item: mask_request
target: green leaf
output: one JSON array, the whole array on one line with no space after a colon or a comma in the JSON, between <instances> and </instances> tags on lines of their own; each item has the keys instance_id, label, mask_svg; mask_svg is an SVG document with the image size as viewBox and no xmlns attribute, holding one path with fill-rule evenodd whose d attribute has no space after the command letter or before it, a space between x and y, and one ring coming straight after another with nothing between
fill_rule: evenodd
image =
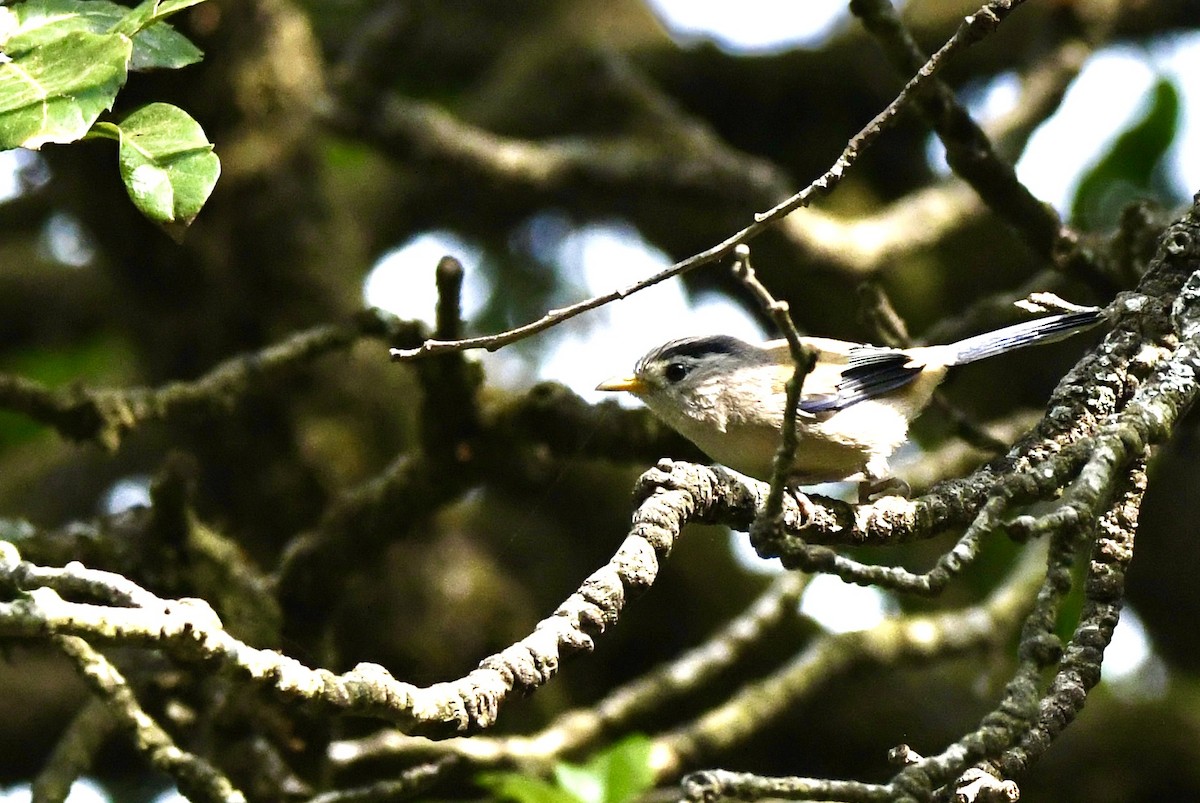
<instances>
[{"instance_id":1,"label":"green leaf","mask_svg":"<svg viewBox=\"0 0 1200 803\"><path fill-rule=\"evenodd\" d=\"M1169 80L1159 79L1149 94L1148 108L1143 116L1115 140L1111 148L1082 178L1073 200L1071 216L1078 226L1092 230L1114 225L1122 208L1137 198L1149 196L1169 200L1169 192L1157 182L1156 169L1176 136L1179 122L1179 92Z\"/></svg>"},{"instance_id":2,"label":"green leaf","mask_svg":"<svg viewBox=\"0 0 1200 803\"><path fill-rule=\"evenodd\" d=\"M126 69L131 53L130 38L117 34L99 35L77 30L0 65L0 149L23 147L35 149L48 142L65 143L81 139L103 111L111 108L117 93L126 80Z\"/></svg>"},{"instance_id":3,"label":"green leaf","mask_svg":"<svg viewBox=\"0 0 1200 803\"><path fill-rule=\"evenodd\" d=\"M206 0L160 0L156 14L156 18L161 19L176 13L192 6L197 5Z\"/></svg>"},{"instance_id":4,"label":"green leaf","mask_svg":"<svg viewBox=\"0 0 1200 803\"><path fill-rule=\"evenodd\" d=\"M110 4L101 2L85 2L81 0L30 0L0 12L0 48L11 57L16 57L36 47L44 45L73 32L107 33L104 10Z\"/></svg>"},{"instance_id":5,"label":"green leaf","mask_svg":"<svg viewBox=\"0 0 1200 803\"><path fill-rule=\"evenodd\" d=\"M0 14L8 11L9 17L0 16L0 48L11 57L48 45L70 33L82 31L98 34L107 34L130 13L129 9L109 0L30 0L11 9L0 10ZM174 69L198 62L202 57L202 52L184 36L166 23L158 23L136 33L133 39L133 50L130 69L137 71L155 69Z\"/></svg>"},{"instance_id":6,"label":"green leaf","mask_svg":"<svg viewBox=\"0 0 1200 803\"><path fill-rule=\"evenodd\" d=\"M554 774L557 785L518 773L502 772L481 774L476 781L489 789L498 797L525 803L626 803L654 785L654 774L650 764L652 741L643 735L632 735L595 756L585 764L579 765L562 762L555 765Z\"/></svg>"},{"instance_id":7,"label":"green leaf","mask_svg":"<svg viewBox=\"0 0 1200 803\"><path fill-rule=\"evenodd\" d=\"M642 735L632 735L597 755L581 766L564 763L556 765L555 776L561 786L586 803L624 803L654 785L654 774L649 762L652 743L650 739Z\"/></svg>"},{"instance_id":8,"label":"green leaf","mask_svg":"<svg viewBox=\"0 0 1200 803\"><path fill-rule=\"evenodd\" d=\"M541 779L514 772L492 772L479 774L475 780L480 785L491 791L496 798L515 801L519 803L580 803L580 801L568 792Z\"/></svg>"},{"instance_id":9,"label":"green leaf","mask_svg":"<svg viewBox=\"0 0 1200 803\"><path fill-rule=\"evenodd\" d=\"M131 199L144 215L163 226L174 237L180 236L206 202L220 174L220 162L199 124L184 111L170 104L154 103L135 111L115 126L120 136L119 157L121 174Z\"/></svg>"},{"instance_id":10,"label":"green leaf","mask_svg":"<svg viewBox=\"0 0 1200 803\"><path fill-rule=\"evenodd\" d=\"M0 52L4 52L4 45L13 34L20 26L19 16L16 11L7 7L0 7Z\"/></svg>"},{"instance_id":11,"label":"green leaf","mask_svg":"<svg viewBox=\"0 0 1200 803\"><path fill-rule=\"evenodd\" d=\"M605 782L606 792L603 803L625 803L641 793L653 787L655 780L654 772L650 762L652 747L652 741L644 735L635 734L619 742L599 757L604 760Z\"/></svg>"},{"instance_id":12,"label":"green leaf","mask_svg":"<svg viewBox=\"0 0 1200 803\"><path fill-rule=\"evenodd\" d=\"M204 1L205 0L145 0L140 5L124 14L123 18L112 27L113 32L119 32L128 35L132 35L157 23L169 16Z\"/></svg>"},{"instance_id":13,"label":"green leaf","mask_svg":"<svg viewBox=\"0 0 1200 803\"><path fill-rule=\"evenodd\" d=\"M156 69L175 69L199 62L204 52L183 35L166 23L158 23L137 33L134 37L131 69L135 71L144 71Z\"/></svg>"},{"instance_id":14,"label":"green leaf","mask_svg":"<svg viewBox=\"0 0 1200 803\"><path fill-rule=\"evenodd\" d=\"M556 765L554 769L554 775L559 787L566 791L575 799L587 803L603 803L606 798L605 778L603 772L598 772L591 766L581 766L564 762Z\"/></svg>"}]
</instances>

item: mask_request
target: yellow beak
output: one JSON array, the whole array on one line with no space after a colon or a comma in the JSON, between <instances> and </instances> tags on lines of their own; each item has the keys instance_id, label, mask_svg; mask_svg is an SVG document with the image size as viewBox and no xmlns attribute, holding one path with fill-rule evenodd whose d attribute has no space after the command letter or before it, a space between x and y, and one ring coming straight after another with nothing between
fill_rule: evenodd
<instances>
[{"instance_id":1,"label":"yellow beak","mask_svg":"<svg viewBox=\"0 0 1200 803\"><path fill-rule=\"evenodd\" d=\"M596 389L602 391L624 391L637 395L641 395L647 391L647 386L645 382L636 376L616 378L607 380L599 384Z\"/></svg>"}]
</instances>

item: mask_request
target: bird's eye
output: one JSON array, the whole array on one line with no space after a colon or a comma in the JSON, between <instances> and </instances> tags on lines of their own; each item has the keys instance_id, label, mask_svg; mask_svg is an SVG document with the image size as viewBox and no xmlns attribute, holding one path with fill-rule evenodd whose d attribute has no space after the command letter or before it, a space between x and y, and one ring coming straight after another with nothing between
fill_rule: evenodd
<instances>
[{"instance_id":1,"label":"bird's eye","mask_svg":"<svg viewBox=\"0 0 1200 803\"><path fill-rule=\"evenodd\" d=\"M682 363L675 362L667 365L664 371L664 376L668 382L675 383L680 381L688 374L688 367Z\"/></svg>"}]
</instances>

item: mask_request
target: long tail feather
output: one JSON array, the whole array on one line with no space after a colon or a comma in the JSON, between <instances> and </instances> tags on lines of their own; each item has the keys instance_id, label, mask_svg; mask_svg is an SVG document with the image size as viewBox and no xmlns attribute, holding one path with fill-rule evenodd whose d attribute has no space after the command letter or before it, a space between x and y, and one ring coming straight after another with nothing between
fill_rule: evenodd
<instances>
[{"instance_id":1,"label":"long tail feather","mask_svg":"<svg viewBox=\"0 0 1200 803\"><path fill-rule=\"evenodd\" d=\"M947 347L951 354L946 364L951 366L965 364L1035 344L1053 342L1064 339L1080 331L1093 327L1103 320L1103 309L1095 309L1052 316L1029 321L965 339Z\"/></svg>"}]
</instances>

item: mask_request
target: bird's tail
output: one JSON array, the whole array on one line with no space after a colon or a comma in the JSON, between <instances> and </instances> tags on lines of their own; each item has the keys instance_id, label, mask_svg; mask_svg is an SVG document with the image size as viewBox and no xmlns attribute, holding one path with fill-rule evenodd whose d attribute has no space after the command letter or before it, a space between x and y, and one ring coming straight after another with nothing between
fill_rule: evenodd
<instances>
[{"instance_id":1,"label":"bird's tail","mask_svg":"<svg viewBox=\"0 0 1200 803\"><path fill-rule=\"evenodd\" d=\"M1031 345L1059 341L1096 325L1104 319L1103 310L1096 308L1083 311L1056 315L1028 321L962 340L946 347L949 352L946 364L950 366L961 365L1004 353Z\"/></svg>"}]
</instances>

